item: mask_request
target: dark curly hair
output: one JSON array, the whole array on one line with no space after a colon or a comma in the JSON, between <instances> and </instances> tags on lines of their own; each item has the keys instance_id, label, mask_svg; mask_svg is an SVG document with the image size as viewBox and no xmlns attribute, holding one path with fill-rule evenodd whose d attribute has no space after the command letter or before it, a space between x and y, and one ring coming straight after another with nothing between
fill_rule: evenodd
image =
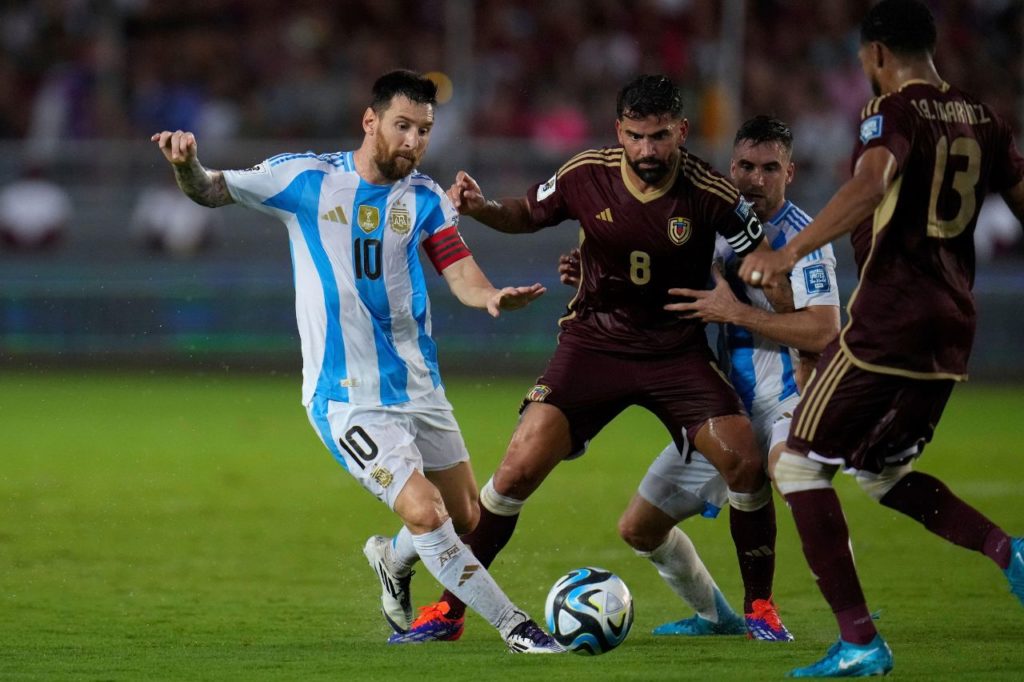
<instances>
[{"instance_id":1,"label":"dark curly hair","mask_svg":"<svg viewBox=\"0 0 1024 682\"><path fill-rule=\"evenodd\" d=\"M669 115L670 117L679 119L683 117L683 102L680 90L669 78L663 75L641 75L623 87L617 98L617 118L641 119L651 116Z\"/></svg>"}]
</instances>

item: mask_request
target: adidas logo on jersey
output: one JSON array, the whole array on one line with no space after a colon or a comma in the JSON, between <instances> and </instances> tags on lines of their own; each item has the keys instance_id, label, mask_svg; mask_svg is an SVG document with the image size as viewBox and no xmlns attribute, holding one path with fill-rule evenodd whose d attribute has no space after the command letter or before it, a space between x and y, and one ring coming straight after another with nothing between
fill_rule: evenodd
<instances>
[{"instance_id":1,"label":"adidas logo on jersey","mask_svg":"<svg viewBox=\"0 0 1024 682\"><path fill-rule=\"evenodd\" d=\"M337 206L321 216L322 220L348 225L348 222L341 206Z\"/></svg>"},{"instance_id":2,"label":"adidas logo on jersey","mask_svg":"<svg viewBox=\"0 0 1024 682\"><path fill-rule=\"evenodd\" d=\"M607 222L613 222L612 214L610 208L606 208L595 216L599 220Z\"/></svg>"}]
</instances>

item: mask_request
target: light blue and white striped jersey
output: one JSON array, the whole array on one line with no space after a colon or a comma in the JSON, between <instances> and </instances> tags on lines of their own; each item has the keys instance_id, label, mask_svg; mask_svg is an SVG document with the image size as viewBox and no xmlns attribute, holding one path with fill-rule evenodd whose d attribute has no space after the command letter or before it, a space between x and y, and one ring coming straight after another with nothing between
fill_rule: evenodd
<instances>
[{"instance_id":1,"label":"light blue and white striped jersey","mask_svg":"<svg viewBox=\"0 0 1024 682\"><path fill-rule=\"evenodd\" d=\"M307 406L316 394L338 401L362 405L389 405L402 403L433 391L440 383L435 342L431 336L430 304L418 252L420 240L458 223L458 214L441 188L431 178L417 172L389 185L372 185L361 178L356 171L352 151L321 155L309 153L276 155L250 169L223 172L229 192L236 202L280 218L288 229L294 273L297 321L303 357L302 403Z\"/></svg>"},{"instance_id":2,"label":"light blue and white striped jersey","mask_svg":"<svg viewBox=\"0 0 1024 682\"><path fill-rule=\"evenodd\" d=\"M728 368L729 377L750 414L760 407L768 407L797 393L794 369L795 354L788 347L754 334L745 328L729 324L720 338L720 362ZM814 305L840 305L835 272L835 256L831 245L826 245L799 260L790 275L795 308L800 309ZM773 249L779 249L811 222L811 218L788 199L774 217L764 223L766 237ZM772 306L761 289L745 285L737 274L740 261L724 240L718 237L715 258L724 262L727 281L739 299L763 310L772 311Z\"/></svg>"}]
</instances>

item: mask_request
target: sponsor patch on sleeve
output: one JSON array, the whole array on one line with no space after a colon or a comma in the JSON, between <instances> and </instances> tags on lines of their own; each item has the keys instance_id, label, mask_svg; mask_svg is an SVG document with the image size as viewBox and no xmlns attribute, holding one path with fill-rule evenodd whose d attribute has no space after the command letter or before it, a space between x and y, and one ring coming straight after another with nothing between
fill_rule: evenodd
<instances>
[{"instance_id":1,"label":"sponsor patch on sleeve","mask_svg":"<svg viewBox=\"0 0 1024 682\"><path fill-rule=\"evenodd\" d=\"M808 294L815 294L826 293L830 291L831 285L826 268L821 263L803 268L803 273L806 290Z\"/></svg>"},{"instance_id":2,"label":"sponsor patch on sleeve","mask_svg":"<svg viewBox=\"0 0 1024 682\"><path fill-rule=\"evenodd\" d=\"M542 201L553 193L556 187L556 175L553 175L548 181L538 187L536 200L539 202Z\"/></svg>"},{"instance_id":3,"label":"sponsor patch on sleeve","mask_svg":"<svg viewBox=\"0 0 1024 682\"><path fill-rule=\"evenodd\" d=\"M866 119L861 123L860 130L860 141L865 144L869 141L877 138L881 136L883 127L883 120L881 114L876 114Z\"/></svg>"}]
</instances>

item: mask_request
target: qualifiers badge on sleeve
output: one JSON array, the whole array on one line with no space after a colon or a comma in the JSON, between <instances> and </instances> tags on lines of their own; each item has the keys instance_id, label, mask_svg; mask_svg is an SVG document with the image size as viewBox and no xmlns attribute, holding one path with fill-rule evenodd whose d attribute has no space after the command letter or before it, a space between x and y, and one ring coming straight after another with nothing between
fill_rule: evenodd
<instances>
[{"instance_id":1,"label":"qualifiers badge on sleeve","mask_svg":"<svg viewBox=\"0 0 1024 682\"><path fill-rule=\"evenodd\" d=\"M881 136L883 127L883 119L881 114L877 114L866 119L861 123L860 130L860 141L864 144Z\"/></svg>"},{"instance_id":2,"label":"qualifiers badge on sleeve","mask_svg":"<svg viewBox=\"0 0 1024 682\"><path fill-rule=\"evenodd\" d=\"M538 202L542 201L553 193L556 187L556 183L557 175L554 175L546 182L538 187L537 194L537 200Z\"/></svg>"}]
</instances>

